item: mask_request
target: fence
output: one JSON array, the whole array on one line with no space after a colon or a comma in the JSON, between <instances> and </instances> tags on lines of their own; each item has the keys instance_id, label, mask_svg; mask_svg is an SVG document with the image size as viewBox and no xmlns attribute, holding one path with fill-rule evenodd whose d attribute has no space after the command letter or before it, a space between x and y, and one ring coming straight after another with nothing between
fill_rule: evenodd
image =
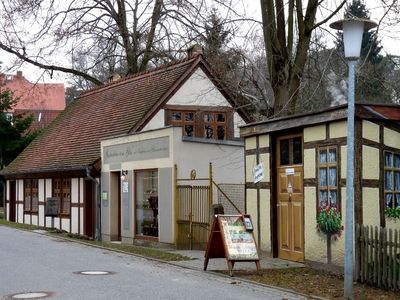
<instances>
[{"instance_id":1,"label":"fence","mask_svg":"<svg viewBox=\"0 0 400 300\"><path fill-rule=\"evenodd\" d=\"M218 203L224 207L224 214L228 214L235 215L233 214L243 213L245 210L244 200L245 196L245 184L231 184L221 183L216 185L219 187L217 188L218 196Z\"/></svg>"},{"instance_id":2,"label":"fence","mask_svg":"<svg viewBox=\"0 0 400 300\"><path fill-rule=\"evenodd\" d=\"M361 283L364 283L381 288L395 290L400 290L400 231L383 228L373 227L374 226L356 225L356 239L359 243L360 247L358 278Z\"/></svg>"}]
</instances>

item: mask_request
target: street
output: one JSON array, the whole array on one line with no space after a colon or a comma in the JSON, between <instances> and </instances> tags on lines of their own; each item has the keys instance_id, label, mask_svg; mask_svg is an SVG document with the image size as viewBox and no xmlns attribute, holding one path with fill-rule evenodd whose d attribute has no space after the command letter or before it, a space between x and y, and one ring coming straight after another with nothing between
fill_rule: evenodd
<instances>
[{"instance_id":1,"label":"street","mask_svg":"<svg viewBox=\"0 0 400 300\"><path fill-rule=\"evenodd\" d=\"M301 297L279 290L243 282L236 278L223 277L212 273L183 268L169 264L83 245L32 232L18 230L0 226L0 295L2 299L36 299L44 293L49 293L48 299L198 299L302 299ZM78 274L82 271L107 271L112 273L105 275L88 275ZM39 292L39 294L21 296L16 294Z\"/></svg>"}]
</instances>

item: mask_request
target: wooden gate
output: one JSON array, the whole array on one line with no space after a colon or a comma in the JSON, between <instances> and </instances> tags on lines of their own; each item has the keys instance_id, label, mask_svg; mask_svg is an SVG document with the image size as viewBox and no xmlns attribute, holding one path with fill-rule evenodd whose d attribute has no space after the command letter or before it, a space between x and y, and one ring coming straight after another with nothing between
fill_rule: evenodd
<instances>
[{"instance_id":1,"label":"wooden gate","mask_svg":"<svg viewBox=\"0 0 400 300\"><path fill-rule=\"evenodd\" d=\"M210 222L212 198L212 167L210 163L209 168L209 178L196 178L196 172L194 169L190 174L190 178L177 178L177 168L175 165L175 211L177 224L176 237L177 249L186 249L191 250L196 249L201 250L205 250L208 240L210 228Z\"/></svg>"}]
</instances>

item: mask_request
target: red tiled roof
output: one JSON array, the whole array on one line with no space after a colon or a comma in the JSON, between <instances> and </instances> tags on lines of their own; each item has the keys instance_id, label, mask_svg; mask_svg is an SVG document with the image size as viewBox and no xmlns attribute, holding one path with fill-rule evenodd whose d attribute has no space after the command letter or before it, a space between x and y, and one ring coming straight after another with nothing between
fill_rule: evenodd
<instances>
[{"instance_id":1,"label":"red tiled roof","mask_svg":"<svg viewBox=\"0 0 400 300\"><path fill-rule=\"evenodd\" d=\"M1 172L4 175L10 175L59 171L66 170L80 170L86 166L93 165L100 157L100 141L105 138L128 133L151 109L154 105L171 93L178 81L184 81L199 64L202 59L198 56L156 69L131 76L110 84L93 89L83 94L66 108L16 159Z\"/></svg>"}]
</instances>

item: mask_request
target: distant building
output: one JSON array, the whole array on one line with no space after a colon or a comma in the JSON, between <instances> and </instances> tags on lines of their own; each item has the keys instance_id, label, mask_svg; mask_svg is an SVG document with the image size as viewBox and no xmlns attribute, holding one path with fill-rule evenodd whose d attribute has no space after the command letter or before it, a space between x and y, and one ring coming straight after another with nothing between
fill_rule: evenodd
<instances>
[{"instance_id":1,"label":"distant building","mask_svg":"<svg viewBox=\"0 0 400 300\"><path fill-rule=\"evenodd\" d=\"M33 83L29 81L23 76L22 71L17 71L16 75L6 74L0 74L0 85L3 85L14 93L14 95L18 100L17 104L10 110L6 113L10 121L11 121L15 115L24 114L32 114L34 117L34 121L30 129L38 129L43 128L49 124L64 109L66 105L65 99L64 84L60 83Z\"/></svg>"}]
</instances>

